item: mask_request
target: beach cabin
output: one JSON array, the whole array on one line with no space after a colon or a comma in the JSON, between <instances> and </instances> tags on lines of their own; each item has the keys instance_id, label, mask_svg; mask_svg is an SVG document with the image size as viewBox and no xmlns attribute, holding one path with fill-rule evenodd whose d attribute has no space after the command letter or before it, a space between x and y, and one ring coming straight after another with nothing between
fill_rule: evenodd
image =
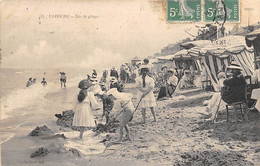
<instances>
[{"instance_id":1,"label":"beach cabin","mask_svg":"<svg viewBox=\"0 0 260 166\"><path fill-rule=\"evenodd\" d=\"M253 73L254 68L253 63L254 59L253 50L248 47L247 46L243 36L226 36L210 43L203 45L196 46L188 50L188 54L196 59L197 62L201 67L202 63L205 67L206 72L209 78L214 89L215 90L217 90L218 81L217 76L218 72L222 71L226 71L227 66L231 64L232 61L240 65L243 70L243 76L252 75Z\"/></svg>"}]
</instances>

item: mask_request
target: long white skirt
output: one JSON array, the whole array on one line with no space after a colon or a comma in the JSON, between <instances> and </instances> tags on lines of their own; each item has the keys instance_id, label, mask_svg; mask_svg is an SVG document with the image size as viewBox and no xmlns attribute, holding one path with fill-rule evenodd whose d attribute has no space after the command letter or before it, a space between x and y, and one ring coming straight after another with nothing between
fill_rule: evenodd
<instances>
[{"instance_id":1,"label":"long white skirt","mask_svg":"<svg viewBox=\"0 0 260 166\"><path fill-rule=\"evenodd\" d=\"M75 114L74 115L73 122L73 126L92 127L95 127L95 123L93 114L92 113L91 106L90 108L90 103L88 102L81 102L83 103L79 103L74 110Z\"/></svg>"}]
</instances>

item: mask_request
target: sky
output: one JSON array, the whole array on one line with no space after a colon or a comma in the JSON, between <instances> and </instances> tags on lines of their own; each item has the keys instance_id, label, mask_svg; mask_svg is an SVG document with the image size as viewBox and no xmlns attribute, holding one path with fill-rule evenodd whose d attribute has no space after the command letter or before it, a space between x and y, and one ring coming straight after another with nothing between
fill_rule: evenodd
<instances>
[{"instance_id":1,"label":"sky","mask_svg":"<svg viewBox=\"0 0 260 166\"><path fill-rule=\"evenodd\" d=\"M165 22L165 7L162 1L149 1L137 0L133 1L127 0L121 1L117 0L105 1L99 1L95 0L89 1L55 0L47 0L43 1L39 0L3 0L1 3L1 41L2 57L1 66L5 68L88 68L107 68L129 61L136 56L142 58L152 56L166 46L191 36L184 31L187 31L192 34L196 33L195 24L170 24ZM242 17L239 25L247 25L248 13L243 10L249 7L254 8L259 7L251 11L250 22L252 24L259 22L260 10L260 0L243 0L241 3L242 8L241 13ZM81 16L81 19L75 16ZM59 18L61 14L63 18Z\"/></svg>"}]
</instances>

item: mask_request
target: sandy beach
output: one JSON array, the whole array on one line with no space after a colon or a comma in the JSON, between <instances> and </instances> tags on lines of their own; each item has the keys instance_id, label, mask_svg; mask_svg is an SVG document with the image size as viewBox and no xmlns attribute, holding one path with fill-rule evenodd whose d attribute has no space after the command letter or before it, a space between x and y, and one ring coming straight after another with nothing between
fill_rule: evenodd
<instances>
[{"instance_id":1,"label":"sandy beach","mask_svg":"<svg viewBox=\"0 0 260 166\"><path fill-rule=\"evenodd\" d=\"M141 124L141 111L137 111L130 125L131 131L132 141L125 141L121 144L113 145L110 143L118 138L118 130L114 133L102 133L95 137L95 133L90 130L86 131L82 140L77 139L79 132L66 128L62 128L56 124L57 118L53 115L72 108L73 97L77 92L76 88L68 88L46 96L47 101L52 101L55 97L55 103L44 103L38 111L22 117L18 121L24 121L24 124L13 130L15 136L2 144L2 165L8 166L11 165L105 165L237 165L260 165L260 148L259 144L260 138L260 120L252 118L250 120L239 122L236 127L231 121L228 125L225 121L226 116L225 111L221 111L215 124L205 122L206 116L204 112L205 107L202 104L204 100L209 99L212 93L206 92L199 89L189 89L184 91L176 92L173 97L163 101L158 101L156 109L157 122L152 122L152 116L148 110L147 115L148 118L146 124ZM28 136L35 127L45 125L56 134L64 134L67 140L59 137L50 139ZM44 147L51 150L46 156L31 158L31 154L41 147ZM80 159L68 150L74 148L81 152L82 156ZM94 112L97 122L100 121L102 112L101 110ZM99 143L108 135L112 138L108 141L102 141L105 143ZM6 119L5 124L8 123L12 124L15 119ZM33 108L28 108L27 112L31 112Z\"/></svg>"}]
</instances>

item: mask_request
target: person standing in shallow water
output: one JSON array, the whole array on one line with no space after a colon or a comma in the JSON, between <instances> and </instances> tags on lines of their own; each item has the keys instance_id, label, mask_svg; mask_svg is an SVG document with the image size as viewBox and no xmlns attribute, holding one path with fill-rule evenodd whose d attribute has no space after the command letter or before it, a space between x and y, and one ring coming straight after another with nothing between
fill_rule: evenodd
<instances>
[{"instance_id":1,"label":"person standing in shallow water","mask_svg":"<svg viewBox=\"0 0 260 166\"><path fill-rule=\"evenodd\" d=\"M32 85L33 84L32 79L31 77L30 77L26 85L26 87L28 87Z\"/></svg>"},{"instance_id":2,"label":"person standing in shallow water","mask_svg":"<svg viewBox=\"0 0 260 166\"><path fill-rule=\"evenodd\" d=\"M139 107L142 108L142 112L143 122L144 124L146 121L146 109L149 108L150 108L154 119L154 123L156 121L156 117L155 115L154 108L156 105L156 100L153 93L154 83L154 79L148 76L148 74L149 70L147 66L144 65L140 67L141 69L141 76L137 77L136 80L136 89L138 90L137 97L137 101L140 101L141 98L141 101Z\"/></svg>"},{"instance_id":3,"label":"person standing in shallow water","mask_svg":"<svg viewBox=\"0 0 260 166\"><path fill-rule=\"evenodd\" d=\"M44 77L43 80L41 82L42 85L45 86L47 85L47 82Z\"/></svg>"},{"instance_id":4,"label":"person standing in shallow water","mask_svg":"<svg viewBox=\"0 0 260 166\"><path fill-rule=\"evenodd\" d=\"M64 72L60 72L61 77L60 75L61 89L63 85L65 88L66 86L66 76Z\"/></svg>"}]
</instances>

